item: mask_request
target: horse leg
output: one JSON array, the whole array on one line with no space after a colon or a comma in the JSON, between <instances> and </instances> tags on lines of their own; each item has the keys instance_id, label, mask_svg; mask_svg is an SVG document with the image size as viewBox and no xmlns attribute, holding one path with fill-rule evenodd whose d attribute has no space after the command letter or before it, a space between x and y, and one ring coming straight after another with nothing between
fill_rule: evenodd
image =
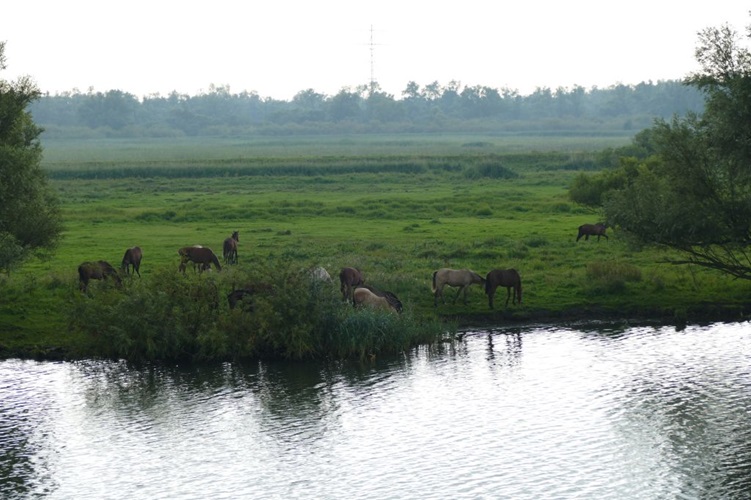
<instances>
[{"instance_id":1,"label":"horse leg","mask_svg":"<svg viewBox=\"0 0 751 500\"><path fill-rule=\"evenodd\" d=\"M456 300L457 301L459 296L462 292L464 290L464 286L460 286L453 300L453 304L456 304ZM466 296L465 298L465 305L466 303Z\"/></svg>"},{"instance_id":2,"label":"horse leg","mask_svg":"<svg viewBox=\"0 0 751 500\"><path fill-rule=\"evenodd\" d=\"M442 284L440 287L437 287L434 293L434 307L437 307L437 302L439 294L440 295L443 303L445 304L445 299L442 294L443 286Z\"/></svg>"},{"instance_id":3,"label":"horse leg","mask_svg":"<svg viewBox=\"0 0 751 500\"><path fill-rule=\"evenodd\" d=\"M459 290L456 297L454 301L455 303L460 293L464 292L463 293L463 304L466 305L467 303L467 293L469 286L470 285L463 285Z\"/></svg>"},{"instance_id":4,"label":"horse leg","mask_svg":"<svg viewBox=\"0 0 751 500\"><path fill-rule=\"evenodd\" d=\"M512 287L510 286L505 288L507 288L507 299L505 305L507 308L511 295Z\"/></svg>"},{"instance_id":5,"label":"horse leg","mask_svg":"<svg viewBox=\"0 0 751 500\"><path fill-rule=\"evenodd\" d=\"M495 291L495 287L494 286L488 294L489 306L490 309L493 309L493 299Z\"/></svg>"}]
</instances>

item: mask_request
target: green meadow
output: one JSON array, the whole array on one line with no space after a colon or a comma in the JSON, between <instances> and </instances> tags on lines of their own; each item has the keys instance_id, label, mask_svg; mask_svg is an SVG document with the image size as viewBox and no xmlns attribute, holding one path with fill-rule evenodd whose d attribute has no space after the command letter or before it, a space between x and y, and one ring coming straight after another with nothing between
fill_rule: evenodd
<instances>
[{"instance_id":1,"label":"green meadow","mask_svg":"<svg viewBox=\"0 0 751 500\"><path fill-rule=\"evenodd\" d=\"M211 328L234 328L233 340L217 341L201 353L204 358L225 357L233 350L249 357L262 355L275 341L267 331L266 350L249 346L245 333L276 328L302 335L292 324L306 320L310 292L298 277L313 266L324 266L336 281L323 292L338 322L378 322L377 317L364 320L340 302L337 274L342 266L361 268L367 283L396 294L404 305L410 328L480 324L563 323L588 320L685 322L745 318L748 311L749 284L703 268L670 265L666 250L630 248L615 229L608 229L609 240L575 241L579 224L597 222L601 216L569 201L566 189L579 173L596 171L600 150L629 144L628 134L594 135L567 135L274 137L224 139L45 141L45 166L62 202L66 230L57 250L47 258L31 260L0 280L0 355L71 356L101 355L158 358L159 334L171 324L155 325L162 314L177 307L143 312L159 300L160 285L177 297L182 289L204 289L219 298L251 281L299 283L285 292L283 304L259 301L255 312L230 311L223 301L211 311L191 318L194 337L207 317L213 318ZM481 287L470 288L468 305L451 303L454 291L446 289L447 304L433 308L431 273L440 267L470 268L482 275L495 268L517 268L523 280L523 304L504 307L506 291L499 288L492 311ZM87 295L78 290L77 265L86 260L105 260L118 267L126 248L137 245L144 251L140 278L125 278L122 289L107 282L93 282ZM236 230L240 232L239 264L212 273L178 275L178 247L198 244L212 248L221 259L222 241ZM276 347L286 357L301 357L315 349L346 349L338 344L299 337L295 349ZM155 330L140 352L124 331L151 329ZM395 323L380 330L405 330L406 324ZM141 315L145 324L121 325ZM123 347L109 351L101 346L120 343ZM360 356L378 349L357 347Z\"/></svg>"}]
</instances>

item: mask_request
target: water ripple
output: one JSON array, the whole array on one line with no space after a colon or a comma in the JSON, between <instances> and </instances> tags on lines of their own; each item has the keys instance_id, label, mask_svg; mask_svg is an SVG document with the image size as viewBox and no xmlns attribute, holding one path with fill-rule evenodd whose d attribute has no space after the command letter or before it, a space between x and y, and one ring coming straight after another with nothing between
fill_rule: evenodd
<instances>
[{"instance_id":1,"label":"water ripple","mask_svg":"<svg viewBox=\"0 0 751 500\"><path fill-rule=\"evenodd\" d=\"M751 490L751 328L743 324L690 327L678 333L674 328L565 329L547 328L469 331L456 343L418 349L407 355L368 364L269 363L196 368L135 367L112 362L48 363L12 360L0 362L0 493L3 498L101 499L134 498L164 499L221 498L500 498L523 499L594 498L736 498Z\"/></svg>"}]
</instances>

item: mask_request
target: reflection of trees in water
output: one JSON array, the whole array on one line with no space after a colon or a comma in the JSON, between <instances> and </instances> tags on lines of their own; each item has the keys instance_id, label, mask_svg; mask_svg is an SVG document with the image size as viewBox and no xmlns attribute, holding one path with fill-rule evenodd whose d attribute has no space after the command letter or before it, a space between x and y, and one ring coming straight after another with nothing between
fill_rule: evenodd
<instances>
[{"instance_id":1,"label":"reflection of trees in water","mask_svg":"<svg viewBox=\"0 0 751 500\"><path fill-rule=\"evenodd\" d=\"M643 441L660 450L659 460L674 473L670 476L683 478L678 491L671 493L688 498L737 498L742 492L751 492L751 430L749 426L750 403L747 384L734 386L726 380L709 376L700 368L684 366L681 378L662 373L641 373L631 380L623 406L627 423L623 430L631 442Z\"/></svg>"},{"instance_id":2,"label":"reflection of trees in water","mask_svg":"<svg viewBox=\"0 0 751 500\"><path fill-rule=\"evenodd\" d=\"M43 379L44 363L12 361L1 361L0 366L0 443L0 498L24 498L41 495L45 491L39 491L39 486L44 480L49 490L49 464L45 454L49 452L49 433L45 431L54 412L50 402L51 398L47 392L49 387Z\"/></svg>"}]
</instances>

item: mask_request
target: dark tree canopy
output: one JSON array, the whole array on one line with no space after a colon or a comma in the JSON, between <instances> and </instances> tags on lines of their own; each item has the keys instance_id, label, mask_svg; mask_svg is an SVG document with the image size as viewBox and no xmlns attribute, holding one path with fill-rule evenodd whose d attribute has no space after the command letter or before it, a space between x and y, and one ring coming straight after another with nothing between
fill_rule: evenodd
<instances>
[{"instance_id":1,"label":"dark tree canopy","mask_svg":"<svg viewBox=\"0 0 751 500\"><path fill-rule=\"evenodd\" d=\"M42 151L39 139L42 129L35 124L27 109L28 105L41 95L31 78L22 77L13 83L0 79L0 201L0 268L8 272L32 252L53 248L62 230L58 198L48 185L46 175L40 166ZM5 42L0 42L0 71L5 69Z\"/></svg>"},{"instance_id":2,"label":"dark tree canopy","mask_svg":"<svg viewBox=\"0 0 751 500\"><path fill-rule=\"evenodd\" d=\"M700 33L696 56L701 66L701 71L688 77L684 83L701 89L705 96L705 109L702 115L690 113L684 117L675 117L670 121L658 120L649 135L655 153L650 162L642 162L636 175L623 186L609 192L604 202L604 207L609 223L617 225L639 242L662 245L680 251L686 258L675 262L690 263L720 270L740 278L751 279L751 119L751 53L740 44L738 35L726 26L704 30Z\"/></svg>"}]
</instances>

